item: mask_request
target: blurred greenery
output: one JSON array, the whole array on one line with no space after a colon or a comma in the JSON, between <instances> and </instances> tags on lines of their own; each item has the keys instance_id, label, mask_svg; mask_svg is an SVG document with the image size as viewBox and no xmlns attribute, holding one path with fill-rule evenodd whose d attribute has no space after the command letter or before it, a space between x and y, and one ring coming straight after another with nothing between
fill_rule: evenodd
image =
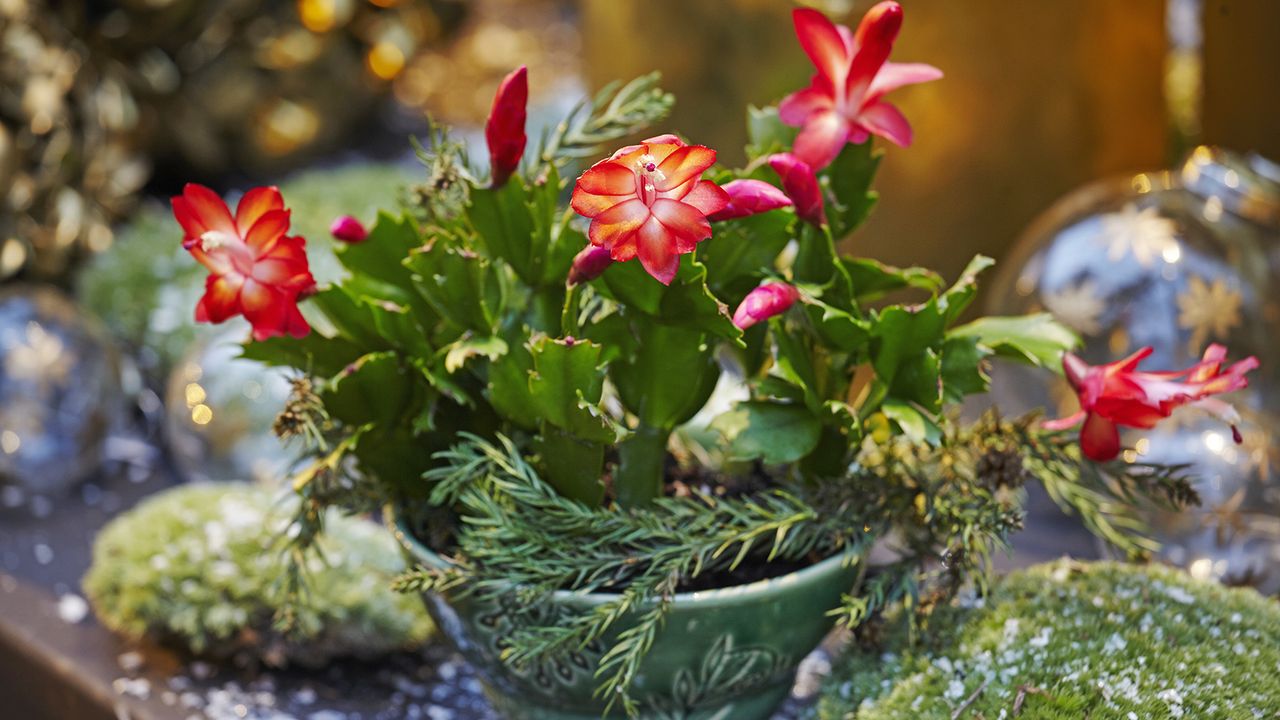
<instances>
[{"instance_id":1,"label":"blurred greenery","mask_svg":"<svg viewBox=\"0 0 1280 720\"><path fill-rule=\"evenodd\" d=\"M238 483L181 486L155 495L108 524L95 542L92 565L82 584L102 624L135 641L144 637L171 642L196 653L219 657L246 652L272 665L295 663L317 667L338 656L368 657L421 644L433 630L419 598L393 592L388 584L404 568L394 541L382 527L362 519L330 515L322 553L309 568L313 592L292 607L295 632L285 636L272 630L285 558L279 547L297 500L277 502L271 489Z\"/></svg>"},{"instance_id":2,"label":"blurred greenery","mask_svg":"<svg viewBox=\"0 0 1280 720\"><path fill-rule=\"evenodd\" d=\"M1170 568L1061 560L1009 574L986 598L935 612L919 644L911 645L905 623L898 622L878 646L857 647L838 663L810 720L872 720L910 717L922 720L987 717L1032 720L1167 718L1249 718L1269 716L1280 706L1280 606L1249 589L1229 589Z\"/></svg>"},{"instance_id":3,"label":"blurred greenery","mask_svg":"<svg viewBox=\"0 0 1280 720\"><path fill-rule=\"evenodd\" d=\"M154 352L148 363L161 371L173 365L198 336L214 332L210 326L196 326L192 310L203 293L206 272L181 246L181 232L168 207L155 202L141 209L130 223L120 229L117 244L92 259L77 278L77 292L83 306L102 318L113 334L134 349ZM371 224L378 208L393 200L399 189L414 178L413 168L382 164L360 164L301 173L280 184L288 208L292 209L292 233L306 237L311 268L319 284L338 280L343 271L334 256L328 226L335 216L349 214ZM247 335L248 325L239 317L227 322L244 326Z\"/></svg>"}]
</instances>

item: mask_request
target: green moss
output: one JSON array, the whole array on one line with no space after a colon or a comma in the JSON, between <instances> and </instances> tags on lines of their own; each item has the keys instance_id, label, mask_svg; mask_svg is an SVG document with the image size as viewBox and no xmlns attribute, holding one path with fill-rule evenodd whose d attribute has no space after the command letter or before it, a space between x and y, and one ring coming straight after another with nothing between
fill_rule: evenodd
<instances>
[{"instance_id":1,"label":"green moss","mask_svg":"<svg viewBox=\"0 0 1280 720\"><path fill-rule=\"evenodd\" d=\"M77 292L84 306L100 316L114 334L137 347L155 351L162 366L171 366L201 332L210 332L209 326L196 327L192 311L204 290L206 271L181 248L181 233L166 203L153 202L140 209L129 223L118 230L116 242L111 249L92 258L77 278ZM305 237L313 273L320 284L338 279L342 269L333 254L328 226L337 215L352 214L369 224L398 188L413 180L413 170L394 165L366 164L301 173L280 186L291 213L292 233Z\"/></svg>"},{"instance_id":2,"label":"green moss","mask_svg":"<svg viewBox=\"0 0 1280 720\"><path fill-rule=\"evenodd\" d=\"M82 584L102 624L129 638L151 637L183 646L195 653L219 656L248 652L271 664L298 663L316 665L341 655L370 656L423 643L432 629L419 598L390 591L390 580L404 568L394 540L383 528L366 520L330 515L321 544L325 562L316 561L310 569L310 593L298 602L297 630L287 638L272 630L273 605L285 567L280 538L292 515L288 501L276 501L269 489L231 483L214 485L186 485L157 494L106 525L95 542L92 565Z\"/></svg>"},{"instance_id":3,"label":"green moss","mask_svg":"<svg viewBox=\"0 0 1280 720\"><path fill-rule=\"evenodd\" d=\"M1063 560L1012 573L983 602L938 613L931 624L927 645L909 646L903 631L894 632L880 651L853 650L838 664L813 715L821 720L947 719L982 687L980 694L958 717L994 720L1012 718L1020 688L1025 691L1019 720L1194 718L1280 718L1280 607L1250 590L1230 589L1161 566L1143 567L1109 563L1081 564Z\"/></svg>"}]
</instances>

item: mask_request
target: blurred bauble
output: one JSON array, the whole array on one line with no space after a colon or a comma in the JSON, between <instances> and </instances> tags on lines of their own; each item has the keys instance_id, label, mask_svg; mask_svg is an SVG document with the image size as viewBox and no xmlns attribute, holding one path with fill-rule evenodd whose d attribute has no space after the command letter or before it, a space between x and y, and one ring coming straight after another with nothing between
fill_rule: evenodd
<instances>
[{"instance_id":1,"label":"blurred bauble","mask_svg":"<svg viewBox=\"0 0 1280 720\"><path fill-rule=\"evenodd\" d=\"M291 387L284 370L241 358L241 343L249 337L249 326L239 318L234 318L225 330L197 341L170 374L165 395L165 429L173 462L188 480L251 480L269 482L285 478L293 457L272 431L274 420L286 403Z\"/></svg>"},{"instance_id":2,"label":"blurred bauble","mask_svg":"<svg viewBox=\"0 0 1280 720\"><path fill-rule=\"evenodd\" d=\"M139 150L139 110L122 66L93 58L76 31L60 22L58 14L40 0L10 0L0 3L0 141L0 280L24 270L25 277L59 279L84 255L106 249L114 241L110 225L132 209L135 194L149 178L149 165Z\"/></svg>"},{"instance_id":3,"label":"blurred bauble","mask_svg":"<svg viewBox=\"0 0 1280 720\"><path fill-rule=\"evenodd\" d=\"M16 285L0 290L0 484L35 493L56 493L90 476L100 465L105 437L124 417L118 358L103 332L60 292L43 286Z\"/></svg>"},{"instance_id":4,"label":"blurred bauble","mask_svg":"<svg viewBox=\"0 0 1280 720\"><path fill-rule=\"evenodd\" d=\"M1259 573L1271 574L1275 589L1280 589L1280 426L1280 278L1269 258L1280 257L1280 184L1266 178L1267 162L1205 147L1194 150L1180 169L1101 181L1066 196L1035 221L1021 239L993 285L989 310L996 315L1046 310L1082 335L1081 356L1092 365L1113 361L1149 345L1155 350L1142 367L1154 370L1181 369L1196 363L1211 342L1226 345L1233 360L1254 354L1262 366L1250 375L1250 387L1228 398L1243 413L1243 445L1233 443L1229 427L1192 409L1183 409L1155 430L1126 430L1124 462L1188 463L1204 502L1201 508L1153 518L1158 537L1166 544L1165 557L1203 575L1260 580ZM1061 378L1049 383L1031 371L1002 365L993 375L993 399L1004 412L1025 412L1041 406L1063 416L1077 408L1074 394Z\"/></svg>"},{"instance_id":5,"label":"blurred bauble","mask_svg":"<svg viewBox=\"0 0 1280 720\"><path fill-rule=\"evenodd\" d=\"M467 3L445 0L307 0L111 0L91 5L71 4L81 16L67 21L85 25L87 42L95 52L127 68L134 88L144 106L150 153L169 175L179 179L219 175L239 178L273 176L350 143L353 130L369 122L393 81L415 55L452 32L466 14Z\"/></svg>"}]
</instances>

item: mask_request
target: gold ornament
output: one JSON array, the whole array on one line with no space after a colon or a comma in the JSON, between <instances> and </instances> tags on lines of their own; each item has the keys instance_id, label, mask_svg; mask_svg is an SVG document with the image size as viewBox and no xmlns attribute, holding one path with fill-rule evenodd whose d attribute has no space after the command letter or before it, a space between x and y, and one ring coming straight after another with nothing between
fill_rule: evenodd
<instances>
[{"instance_id":1,"label":"gold ornament","mask_svg":"<svg viewBox=\"0 0 1280 720\"><path fill-rule=\"evenodd\" d=\"M1188 352L1193 355L1199 355L1209 339L1226 339L1231 329L1241 324L1241 310L1242 300L1239 292L1230 288L1222 278L1216 279L1210 284L1200 277L1190 276L1186 292L1178 294L1177 301L1179 309L1178 326L1191 331L1191 337L1188 343Z\"/></svg>"}]
</instances>

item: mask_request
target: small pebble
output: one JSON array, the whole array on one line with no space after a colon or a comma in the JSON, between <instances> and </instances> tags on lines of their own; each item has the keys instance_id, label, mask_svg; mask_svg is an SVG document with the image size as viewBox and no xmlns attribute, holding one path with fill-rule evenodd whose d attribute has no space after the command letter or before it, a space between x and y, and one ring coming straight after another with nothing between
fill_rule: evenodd
<instances>
[{"instance_id":1,"label":"small pebble","mask_svg":"<svg viewBox=\"0 0 1280 720\"><path fill-rule=\"evenodd\" d=\"M38 543L33 548L33 553L36 560L40 565L48 565L54 560L54 551L48 544L42 543Z\"/></svg>"},{"instance_id":2,"label":"small pebble","mask_svg":"<svg viewBox=\"0 0 1280 720\"><path fill-rule=\"evenodd\" d=\"M145 663L144 657L140 652L134 651L129 651L119 655L117 659L118 664L121 669L128 673L135 673L141 669Z\"/></svg>"}]
</instances>

